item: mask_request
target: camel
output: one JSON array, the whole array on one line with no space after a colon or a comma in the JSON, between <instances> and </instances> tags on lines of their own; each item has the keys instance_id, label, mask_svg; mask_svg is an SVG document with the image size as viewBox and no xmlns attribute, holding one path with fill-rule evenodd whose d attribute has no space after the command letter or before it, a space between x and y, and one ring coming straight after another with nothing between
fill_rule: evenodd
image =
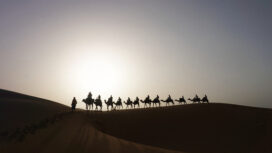
<instances>
[{"instance_id":1,"label":"camel","mask_svg":"<svg viewBox=\"0 0 272 153\"><path fill-rule=\"evenodd\" d=\"M183 95L182 98L181 98L174 100L180 103L180 104L184 103L185 105L187 103Z\"/></svg>"},{"instance_id":2,"label":"camel","mask_svg":"<svg viewBox=\"0 0 272 153\"><path fill-rule=\"evenodd\" d=\"M86 106L86 110L89 110L89 106L87 101L87 97L86 99L82 99L82 102L84 102Z\"/></svg>"},{"instance_id":3,"label":"camel","mask_svg":"<svg viewBox=\"0 0 272 153\"><path fill-rule=\"evenodd\" d=\"M132 104L133 106L133 102L129 99L131 98L128 98L126 103L124 100L124 104L128 105L127 106L126 108L128 108L130 105L131 107L132 108L133 108Z\"/></svg>"},{"instance_id":4,"label":"camel","mask_svg":"<svg viewBox=\"0 0 272 153\"><path fill-rule=\"evenodd\" d=\"M166 106L170 104L169 103L175 104L174 103L174 102L170 95L169 95L167 99L165 100L161 100L162 102L166 102Z\"/></svg>"},{"instance_id":5,"label":"camel","mask_svg":"<svg viewBox=\"0 0 272 153\"><path fill-rule=\"evenodd\" d=\"M143 103L144 103L144 107L148 107L147 106L148 103L150 108L151 106L151 102L153 101L145 99L143 102L143 100L139 100Z\"/></svg>"},{"instance_id":6,"label":"camel","mask_svg":"<svg viewBox=\"0 0 272 153\"><path fill-rule=\"evenodd\" d=\"M151 106L152 101L150 100L149 95L145 98L144 102L143 100L139 100L143 103L144 103L144 107L148 106L147 105L148 103L150 108Z\"/></svg>"},{"instance_id":7,"label":"camel","mask_svg":"<svg viewBox=\"0 0 272 153\"><path fill-rule=\"evenodd\" d=\"M139 102L139 98L137 96L136 98L133 102L134 109L137 104L139 108L140 107Z\"/></svg>"},{"instance_id":8,"label":"camel","mask_svg":"<svg viewBox=\"0 0 272 153\"><path fill-rule=\"evenodd\" d=\"M116 103L114 102L112 102L116 105L115 108L118 108L118 106L120 110L122 106L123 109L122 101L120 97L119 97Z\"/></svg>"},{"instance_id":9,"label":"camel","mask_svg":"<svg viewBox=\"0 0 272 153\"><path fill-rule=\"evenodd\" d=\"M114 102L110 100L106 101L105 99L104 101L107 106L107 110L109 110L110 105L111 107L112 110L113 108L113 104Z\"/></svg>"},{"instance_id":10,"label":"camel","mask_svg":"<svg viewBox=\"0 0 272 153\"><path fill-rule=\"evenodd\" d=\"M100 95L99 95L97 99L95 99L94 103L96 106L95 110L99 110L98 109L99 106L101 111L102 109L102 103Z\"/></svg>"},{"instance_id":11,"label":"camel","mask_svg":"<svg viewBox=\"0 0 272 153\"><path fill-rule=\"evenodd\" d=\"M94 99L90 98L87 98L82 100L86 105L86 110L88 110L93 109Z\"/></svg>"},{"instance_id":12,"label":"camel","mask_svg":"<svg viewBox=\"0 0 272 153\"><path fill-rule=\"evenodd\" d=\"M207 95L206 95L200 100L204 103L209 103L209 101Z\"/></svg>"},{"instance_id":13,"label":"camel","mask_svg":"<svg viewBox=\"0 0 272 153\"><path fill-rule=\"evenodd\" d=\"M201 101L201 99L196 95L193 99L189 98L188 100L192 101L194 103L200 103Z\"/></svg>"},{"instance_id":14,"label":"camel","mask_svg":"<svg viewBox=\"0 0 272 153\"><path fill-rule=\"evenodd\" d=\"M92 98L92 94L90 91L87 97L87 98L82 100L86 105L86 110L90 110L92 107L93 110L94 99ZM91 108L90 107L91 105Z\"/></svg>"},{"instance_id":15,"label":"camel","mask_svg":"<svg viewBox=\"0 0 272 153\"><path fill-rule=\"evenodd\" d=\"M153 105L153 107L158 105L156 104L158 104L160 108L160 102L158 94L157 97L152 101Z\"/></svg>"},{"instance_id":16,"label":"camel","mask_svg":"<svg viewBox=\"0 0 272 153\"><path fill-rule=\"evenodd\" d=\"M113 103L114 105L113 98L111 95L108 99L108 101L104 100L104 101L107 106L107 110L109 110L109 107L110 105L112 110L113 108Z\"/></svg>"}]
</instances>

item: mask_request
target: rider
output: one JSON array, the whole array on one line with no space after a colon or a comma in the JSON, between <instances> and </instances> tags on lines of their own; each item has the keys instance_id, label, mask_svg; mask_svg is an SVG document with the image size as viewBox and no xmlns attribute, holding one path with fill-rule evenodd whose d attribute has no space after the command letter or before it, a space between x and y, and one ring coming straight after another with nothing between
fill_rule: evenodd
<instances>
[{"instance_id":1,"label":"rider","mask_svg":"<svg viewBox=\"0 0 272 153\"><path fill-rule=\"evenodd\" d=\"M197 95L193 98L195 99L199 99L198 95L196 94Z\"/></svg>"},{"instance_id":2,"label":"rider","mask_svg":"<svg viewBox=\"0 0 272 153\"><path fill-rule=\"evenodd\" d=\"M157 95L155 99L159 100L159 95Z\"/></svg>"},{"instance_id":3,"label":"rider","mask_svg":"<svg viewBox=\"0 0 272 153\"><path fill-rule=\"evenodd\" d=\"M130 98L131 97L128 97L127 102L127 104L130 104L132 102Z\"/></svg>"},{"instance_id":4,"label":"rider","mask_svg":"<svg viewBox=\"0 0 272 153\"><path fill-rule=\"evenodd\" d=\"M112 94L108 99L108 102L112 102L113 100Z\"/></svg>"},{"instance_id":5,"label":"rider","mask_svg":"<svg viewBox=\"0 0 272 153\"><path fill-rule=\"evenodd\" d=\"M145 100L146 101L150 101L150 96L148 95Z\"/></svg>"},{"instance_id":6,"label":"rider","mask_svg":"<svg viewBox=\"0 0 272 153\"><path fill-rule=\"evenodd\" d=\"M203 98L203 100L209 101L208 100L208 98L206 94L205 95Z\"/></svg>"},{"instance_id":7,"label":"rider","mask_svg":"<svg viewBox=\"0 0 272 153\"><path fill-rule=\"evenodd\" d=\"M74 97L73 96L72 105L71 103L72 109L73 110L75 110L77 102L76 98Z\"/></svg>"},{"instance_id":8,"label":"rider","mask_svg":"<svg viewBox=\"0 0 272 153\"><path fill-rule=\"evenodd\" d=\"M171 101L172 99L169 93L167 100L167 101Z\"/></svg>"},{"instance_id":9,"label":"rider","mask_svg":"<svg viewBox=\"0 0 272 153\"><path fill-rule=\"evenodd\" d=\"M92 99L92 93L90 91L87 98Z\"/></svg>"},{"instance_id":10,"label":"rider","mask_svg":"<svg viewBox=\"0 0 272 153\"><path fill-rule=\"evenodd\" d=\"M120 96L117 101L117 103L122 103Z\"/></svg>"}]
</instances>

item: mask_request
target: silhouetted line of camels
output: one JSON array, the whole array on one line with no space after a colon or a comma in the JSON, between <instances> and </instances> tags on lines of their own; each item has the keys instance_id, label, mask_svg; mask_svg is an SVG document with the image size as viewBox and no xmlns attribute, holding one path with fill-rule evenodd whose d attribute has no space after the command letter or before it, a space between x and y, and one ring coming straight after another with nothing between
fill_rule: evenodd
<instances>
[{"instance_id":1,"label":"silhouetted line of camels","mask_svg":"<svg viewBox=\"0 0 272 153\"><path fill-rule=\"evenodd\" d=\"M173 100L170 95L168 96L166 100L160 100L159 96L158 95L152 100L151 101L149 94L144 100L140 100L137 96L133 102L128 96L128 99L127 100L122 102L122 100L119 96L118 99L115 103L113 100L113 97L111 96L107 99L109 100L104 100L105 105L106 103L107 109L107 110L111 109L112 110L120 109L122 108L123 110L123 102L126 106L126 108L135 108L140 107L140 102L144 104L144 108L153 106L154 107L159 107L161 106L161 102L165 102L167 107L168 106L171 104L173 105L175 104L174 101L178 102L180 104L187 104L187 103L185 99L183 95L181 98ZM100 94L96 99L93 99L92 97L92 93L90 92L86 98L82 100L86 105L86 110L98 110L102 110L103 105ZM199 98L197 94L193 99L189 98L188 100L193 102L191 103L209 103L209 101L207 96L206 94L203 98ZM95 109L93 107L95 104Z\"/></svg>"}]
</instances>

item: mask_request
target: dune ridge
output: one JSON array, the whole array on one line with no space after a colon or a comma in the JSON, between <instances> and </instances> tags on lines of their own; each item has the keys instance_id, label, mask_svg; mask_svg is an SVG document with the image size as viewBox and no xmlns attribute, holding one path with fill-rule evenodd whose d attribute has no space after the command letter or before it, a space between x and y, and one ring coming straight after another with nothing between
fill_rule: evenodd
<instances>
[{"instance_id":1,"label":"dune ridge","mask_svg":"<svg viewBox=\"0 0 272 153\"><path fill-rule=\"evenodd\" d=\"M17 132L13 130L12 132L0 137L0 153L12 153L21 152L32 153L41 152L45 153L50 152L70 153L77 152L147 152L165 152L210 153L239 153L243 152L250 153L268 153L272 152L272 142L270 141L272 137L272 109L267 109L220 103L202 104L189 104L155 108L111 111L107 112L99 112L78 110L72 113L68 107L57 103L34 97L28 97L25 95L16 95L16 93L8 93L2 94L0 89L0 110L2 126L2 129L19 129ZM3 139L14 135L13 139Z\"/></svg>"}]
</instances>

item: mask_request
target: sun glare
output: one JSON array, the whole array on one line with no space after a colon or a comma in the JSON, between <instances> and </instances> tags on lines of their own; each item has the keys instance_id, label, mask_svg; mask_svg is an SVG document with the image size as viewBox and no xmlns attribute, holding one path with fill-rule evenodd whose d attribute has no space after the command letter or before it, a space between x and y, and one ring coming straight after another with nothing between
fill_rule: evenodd
<instances>
[{"instance_id":1,"label":"sun glare","mask_svg":"<svg viewBox=\"0 0 272 153\"><path fill-rule=\"evenodd\" d=\"M90 54L92 53L86 54L82 54L78 57L74 63L73 70L73 76L72 80L77 89L85 94L87 94L87 92L91 91L96 94L108 95L115 92L116 94L116 90L121 90L122 86L123 86L124 78L123 74L125 73L123 67L123 66L120 62L120 61L117 56L111 53L104 51L99 51L101 52L96 52L96 54Z\"/></svg>"}]
</instances>

